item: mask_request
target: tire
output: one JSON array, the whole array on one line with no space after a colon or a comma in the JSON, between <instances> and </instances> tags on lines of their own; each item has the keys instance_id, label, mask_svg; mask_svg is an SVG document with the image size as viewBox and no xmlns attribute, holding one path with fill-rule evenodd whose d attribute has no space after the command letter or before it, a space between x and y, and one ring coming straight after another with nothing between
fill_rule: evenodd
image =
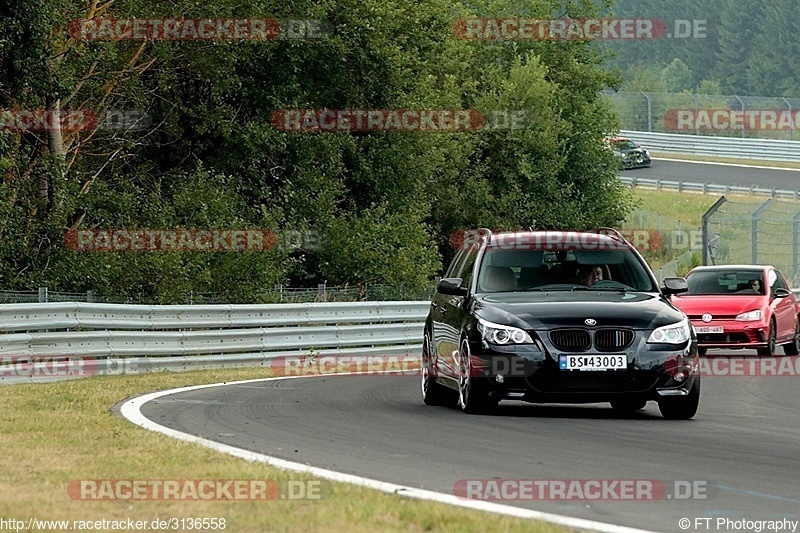
<instances>
[{"instance_id":1,"label":"tire","mask_svg":"<svg viewBox=\"0 0 800 533\"><path fill-rule=\"evenodd\" d=\"M697 378L688 395L677 397L663 397L658 400L659 409L663 417L670 420L688 420L694 417L697 411L699 405L700 387L700 382Z\"/></svg>"},{"instance_id":2,"label":"tire","mask_svg":"<svg viewBox=\"0 0 800 533\"><path fill-rule=\"evenodd\" d=\"M485 378L481 378L473 375L472 368L472 358L467 339L462 339L460 347L459 358L459 393L458 404L464 413L471 414L489 414L494 411L498 404L498 400L491 398L488 394L488 387Z\"/></svg>"},{"instance_id":3,"label":"tire","mask_svg":"<svg viewBox=\"0 0 800 533\"><path fill-rule=\"evenodd\" d=\"M610 402L612 407L615 411L624 412L631 412L638 411L642 409L646 406L646 400L614 400Z\"/></svg>"},{"instance_id":4,"label":"tire","mask_svg":"<svg viewBox=\"0 0 800 533\"><path fill-rule=\"evenodd\" d=\"M773 318L770 322L770 327L768 335L767 346L763 348L757 348L757 352L759 356L774 356L776 353L776 328L775 323Z\"/></svg>"},{"instance_id":5,"label":"tire","mask_svg":"<svg viewBox=\"0 0 800 533\"><path fill-rule=\"evenodd\" d=\"M707 348L703 347L698 347L698 355L703 356L705 356L707 352Z\"/></svg>"},{"instance_id":6,"label":"tire","mask_svg":"<svg viewBox=\"0 0 800 533\"><path fill-rule=\"evenodd\" d=\"M433 367L433 353L429 334L427 331L424 336L423 343L421 366L421 387L423 400L425 404L434 406L452 404L453 400L451 391L439 383L435 379L435 371Z\"/></svg>"},{"instance_id":7,"label":"tire","mask_svg":"<svg viewBox=\"0 0 800 533\"><path fill-rule=\"evenodd\" d=\"M800 355L800 317L796 317L795 331L795 335L792 342L783 345L783 350L786 355Z\"/></svg>"}]
</instances>

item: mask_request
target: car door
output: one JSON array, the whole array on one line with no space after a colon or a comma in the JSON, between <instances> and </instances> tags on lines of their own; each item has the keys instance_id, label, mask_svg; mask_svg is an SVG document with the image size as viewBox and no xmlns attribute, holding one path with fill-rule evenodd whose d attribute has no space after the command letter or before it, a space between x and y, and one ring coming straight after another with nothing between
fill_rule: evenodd
<instances>
[{"instance_id":1,"label":"car door","mask_svg":"<svg viewBox=\"0 0 800 533\"><path fill-rule=\"evenodd\" d=\"M435 300L435 308L432 307L433 320L432 321L436 337L436 350L438 361L438 370L441 375L454 378L458 376L458 362L455 356L459 348L460 333L464 318L467 295L447 295L437 293ZM480 245L474 243L471 247L459 253L446 277L462 279L461 286L468 290L470 285L474 265Z\"/></svg>"},{"instance_id":2,"label":"car door","mask_svg":"<svg viewBox=\"0 0 800 533\"><path fill-rule=\"evenodd\" d=\"M789 286L781 272L772 268L768 274L768 281L770 284L771 306L773 309L773 315L776 320L777 338L783 340L794 337L795 328L795 310L794 303L790 297L776 298L774 296L777 289L784 289L789 290Z\"/></svg>"}]
</instances>

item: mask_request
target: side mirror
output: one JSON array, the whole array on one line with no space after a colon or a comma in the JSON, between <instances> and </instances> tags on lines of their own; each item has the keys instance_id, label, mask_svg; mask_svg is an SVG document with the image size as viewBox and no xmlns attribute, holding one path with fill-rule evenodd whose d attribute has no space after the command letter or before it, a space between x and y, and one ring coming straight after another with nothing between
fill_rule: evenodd
<instances>
[{"instance_id":1,"label":"side mirror","mask_svg":"<svg viewBox=\"0 0 800 533\"><path fill-rule=\"evenodd\" d=\"M791 294L790 291L784 288L778 288L774 291L773 296L776 298L783 298L787 297Z\"/></svg>"},{"instance_id":2,"label":"side mirror","mask_svg":"<svg viewBox=\"0 0 800 533\"><path fill-rule=\"evenodd\" d=\"M664 279L664 287L660 290L666 295L671 295L676 294L683 293L688 291L688 285L685 278L681 277L668 277Z\"/></svg>"},{"instance_id":3,"label":"side mirror","mask_svg":"<svg viewBox=\"0 0 800 533\"><path fill-rule=\"evenodd\" d=\"M437 286L437 292L443 294L459 296L466 295L468 292L467 288L461 287L462 278L442 278Z\"/></svg>"}]
</instances>

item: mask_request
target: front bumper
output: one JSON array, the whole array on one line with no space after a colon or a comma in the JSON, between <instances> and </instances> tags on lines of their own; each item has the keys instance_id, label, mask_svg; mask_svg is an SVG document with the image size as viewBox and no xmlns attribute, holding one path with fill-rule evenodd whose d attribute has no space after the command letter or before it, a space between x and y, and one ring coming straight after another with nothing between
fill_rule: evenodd
<instances>
[{"instance_id":1,"label":"front bumper","mask_svg":"<svg viewBox=\"0 0 800 533\"><path fill-rule=\"evenodd\" d=\"M485 379L491 396L501 399L513 399L537 403L590 403L624 399L656 400L664 396L682 396L687 394L699 378L699 361L695 344L691 341L682 346L647 344L642 337L626 350L614 353L625 354L628 364L625 370L560 370L558 355L564 353L552 349L537 341L534 345L496 346L483 342L471 344L473 360L473 374Z\"/></svg>"},{"instance_id":2,"label":"front bumper","mask_svg":"<svg viewBox=\"0 0 800 533\"><path fill-rule=\"evenodd\" d=\"M647 167L651 166L651 158L647 156L640 154L630 154L632 155L627 155L621 158L621 165L623 169L627 169Z\"/></svg>"},{"instance_id":3,"label":"front bumper","mask_svg":"<svg viewBox=\"0 0 800 533\"><path fill-rule=\"evenodd\" d=\"M697 333L698 346L704 348L750 349L766 347L768 339L769 323L764 321L757 321L747 322L731 320L713 320L708 323L700 321L691 321L695 329L710 326L718 326L723 328L723 333Z\"/></svg>"}]
</instances>

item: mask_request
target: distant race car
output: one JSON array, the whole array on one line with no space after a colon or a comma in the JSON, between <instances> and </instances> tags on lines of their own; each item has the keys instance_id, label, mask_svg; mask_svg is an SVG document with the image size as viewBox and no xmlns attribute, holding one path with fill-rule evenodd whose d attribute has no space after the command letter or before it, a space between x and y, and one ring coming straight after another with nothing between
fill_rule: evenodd
<instances>
[{"instance_id":1,"label":"distant race car","mask_svg":"<svg viewBox=\"0 0 800 533\"><path fill-rule=\"evenodd\" d=\"M651 166L651 158L647 150L643 148L637 143L625 137L615 137L606 139L606 144L620 160L620 167L623 169L631 169Z\"/></svg>"},{"instance_id":2,"label":"distant race car","mask_svg":"<svg viewBox=\"0 0 800 533\"><path fill-rule=\"evenodd\" d=\"M672 296L672 303L687 315L695 329L698 341L698 350L702 356L708 348L721 348L732 349L743 348L756 349L759 355L772 356L781 344L786 355L797 355L800 351L800 306L783 274L773 266L755 265L698 266L687 274L688 292Z\"/></svg>"}]
</instances>

